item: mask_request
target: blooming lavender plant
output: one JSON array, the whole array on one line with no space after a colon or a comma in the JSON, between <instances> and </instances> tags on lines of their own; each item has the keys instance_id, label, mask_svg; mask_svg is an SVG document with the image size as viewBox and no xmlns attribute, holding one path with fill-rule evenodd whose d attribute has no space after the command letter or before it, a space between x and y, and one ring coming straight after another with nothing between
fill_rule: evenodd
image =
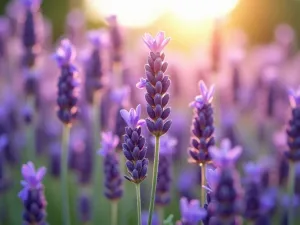
<instances>
[{"instance_id":1,"label":"blooming lavender plant","mask_svg":"<svg viewBox=\"0 0 300 225\"><path fill-rule=\"evenodd\" d=\"M201 182L203 186L205 183L205 168L207 163L208 165L211 161L211 157L208 150L210 146L212 146L216 143L213 135L214 131L213 120L213 111L211 103L212 103L214 90L214 85L208 89L202 79L199 83L200 95L196 96L194 101L190 103L190 106L194 108L194 117L193 121L192 130L191 146L189 150L190 159L189 160L190 162L198 164L201 168ZM201 204L204 204L205 195L205 191L203 188L201 191Z\"/></svg>"},{"instance_id":2,"label":"blooming lavender plant","mask_svg":"<svg viewBox=\"0 0 300 225\"><path fill-rule=\"evenodd\" d=\"M118 199L122 198L123 191L123 187L122 185L123 181L121 177L120 170L120 165L115 151L119 141L118 137L110 132L102 133L102 147L98 153L104 157L104 167L105 179L104 183L105 187L105 191L104 193L107 198L111 200L112 206L112 216L111 225L117 225L117 211L116 206Z\"/></svg>"},{"instance_id":3,"label":"blooming lavender plant","mask_svg":"<svg viewBox=\"0 0 300 225\"><path fill-rule=\"evenodd\" d=\"M108 199L113 200L117 200L121 197L123 193L122 184L122 179L120 173L120 168L119 161L118 159L115 151L119 141L119 138L115 135L114 135L110 132L106 132L108 133L102 133L102 146L99 152L98 153L104 157L104 163L105 183L104 181L105 187L105 195Z\"/></svg>"},{"instance_id":4,"label":"blooming lavender plant","mask_svg":"<svg viewBox=\"0 0 300 225\"><path fill-rule=\"evenodd\" d=\"M180 221L175 225L197 225L200 221L206 217L206 210L200 207L200 202L197 200L193 200L189 201L185 198L181 198L180 201L181 221Z\"/></svg>"},{"instance_id":5,"label":"blooming lavender plant","mask_svg":"<svg viewBox=\"0 0 300 225\"><path fill-rule=\"evenodd\" d=\"M67 185L68 173L68 152L69 144L70 128L74 119L77 117L78 110L76 106L77 104L77 100L76 91L78 84L76 77L76 67L72 64L75 58L75 51L69 40L65 39L61 41L61 44L57 50L55 56L57 63L61 70L61 74L59 78L58 85L58 97L57 99L58 109L57 113L58 117L64 125L63 127L62 142L62 149L61 164L62 168L61 179L62 191L63 199L62 197L63 211L63 217L64 225L70 225L70 219L68 189Z\"/></svg>"},{"instance_id":6,"label":"blooming lavender plant","mask_svg":"<svg viewBox=\"0 0 300 225\"><path fill-rule=\"evenodd\" d=\"M146 153L145 140L141 133L141 126L146 122L140 118L141 112L141 107L139 104L136 108L136 110L132 108L128 111L124 109L120 110L121 115L127 124L125 131L124 142L122 146L124 155L127 159L126 164L127 170L129 175L124 176L126 179L136 184L137 200L138 220L138 224L141 225L141 211L140 188L140 183L146 178L147 174L148 164L149 162L147 158L145 158Z\"/></svg>"},{"instance_id":7,"label":"blooming lavender plant","mask_svg":"<svg viewBox=\"0 0 300 225\"><path fill-rule=\"evenodd\" d=\"M239 178L237 172L234 168L234 165L237 159L241 155L242 149L238 146L231 148L231 144L228 139L224 139L221 143L220 149L214 146L210 147L210 153L212 157L214 165L218 167L218 170L210 177L208 181L212 191L213 204L214 204L213 208L215 209L213 213L214 215L210 220L210 224L237 224L237 220L236 216L240 210L240 200L241 190L239 182Z\"/></svg>"},{"instance_id":8,"label":"blooming lavender plant","mask_svg":"<svg viewBox=\"0 0 300 225\"><path fill-rule=\"evenodd\" d=\"M92 43L93 48L85 66L85 75L86 73L85 82L85 95L87 100L91 105L96 100L95 95L103 86L101 79L103 75L102 61L101 56L101 35L100 31L91 31L89 34L89 38L91 45Z\"/></svg>"},{"instance_id":9,"label":"blooming lavender plant","mask_svg":"<svg viewBox=\"0 0 300 225\"><path fill-rule=\"evenodd\" d=\"M117 17L116 15L112 15L107 18L108 25L109 24L110 37L112 48L112 52L111 50L112 56L112 61L115 62L120 62L122 58L122 56L121 52L123 43L122 44L122 39L120 29L117 21Z\"/></svg>"},{"instance_id":10,"label":"blooming lavender plant","mask_svg":"<svg viewBox=\"0 0 300 225\"><path fill-rule=\"evenodd\" d=\"M145 94L145 98L147 102L147 111L149 118L146 119L146 123L149 131L151 133L155 136L155 148L154 161L153 172L152 187L150 203L149 210L149 217L148 224L150 225L152 221L152 215L154 207L154 202L156 189L158 168L159 160L159 142L160 136L164 135L169 129L171 125L171 120L167 120L171 112L171 108L166 107L169 100L169 95L167 92L171 82L168 76L164 74L167 71L168 63L164 61L166 55L162 52L164 48L169 42L171 38L166 38L164 32L159 32L154 39L150 34L145 34L143 39L150 51L145 67L146 79L143 78L135 85L139 88L146 88L147 93Z\"/></svg>"},{"instance_id":11,"label":"blooming lavender plant","mask_svg":"<svg viewBox=\"0 0 300 225\"><path fill-rule=\"evenodd\" d=\"M24 6L26 12L24 23L22 38L23 46L24 46L25 54L23 61L25 62L23 62L26 67L30 67L34 65L37 51L39 49L38 42L37 30L38 14L39 9L41 4L41 0L21 0Z\"/></svg>"},{"instance_id":12,"label":"blooming lavender plant","mask_svg":"<svg viewBox=\"0 0 300 225\"><path fill-rule=\"evenodd\" d=\"M62 40L60 45L56 52L55 56L57 63L61 70L61 74L59 78L58 85L58 99L57 97L58 110L57 114L59 119L66 125L71 124L73 120L77 117L78 110L76 106L77 104L77 98L76 93L78 85L78 81L76 72L76 68L73 64L76 55L75 50L69 40L65 39Z\"/></svg>"},{"instance_id":13,"label":"blooming lavender plant","mask_svg":"<svg viewBox=\"0 0 300 225\"><path fill-rule=\"evenodd\" d=\"M24 224L29 225L46 225L46 213L45 209L47 203L44 194L44 187L42 183L43 178L47 172L45 167L40 168L36 171L32 162L28 162L22 166L22 174L24 179L21 183L24 188L19 192L19 196L23 202L24 208L23 218Z\"/></svg>"},{"instance_id":14,"label":"blooming lavender plant","mask_svg":"<svg viewBox=\"0 0 300 225\"><path fill-rule=\"evenodd\" d=\"M290 162L289 177L289 183L288 181L289 188L290 198L292 198L294 194L295 168L295 163L300 161L300 142L299 144L300 133L300 87L296 90L294 90L290 89L289 94L289 98L292 109L292 118L289 122L289 126L287 130L287 143L289 147L289 151L286 152L286 156L289 160ZM289 209L289 223L293 225L294 221L293 209Z\"/></svg>"}]
</instances>

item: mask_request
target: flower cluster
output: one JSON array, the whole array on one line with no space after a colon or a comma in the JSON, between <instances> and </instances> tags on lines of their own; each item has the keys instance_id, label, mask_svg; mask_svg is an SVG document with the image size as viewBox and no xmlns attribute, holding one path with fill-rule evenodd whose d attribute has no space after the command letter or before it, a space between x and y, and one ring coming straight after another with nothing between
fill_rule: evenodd
<instances>
[{"instance_id":1,"label":"flower cluster","mask_svg":"<svg viewBox=\"0 0 300 225\"><path fill-rule=\"evenodd\" d=\"M171 120L165 121L171 113L171 108L166 107L169 101L169 95L167 92L171 82L168 76L164 74L167 71L168 63L164 62L165 54L161 53L163 49L168 43L170 40L170 38L165 38L164 32L159 32L154 39L150 34L146 34L144 38L144 42L148 47L150 51L147 62L145 66L146 79L142 78L136 86L139 88L146 88L147 93L145 94L145 98L147 102L147 111L149 118L146 119L146 123L149 131L155 136L159 137L166 133L169 129L171 125Z\"/></svg>"},{"instance_id":2,"label":"flower cluster","mask_svg":"<svg viewBox=\"0 0 300 225\"><path fill-rule=\"evenodd\" d=\"M200 207L200 202L197 200L193 200L189 201L185 198L181 198L180 202L181 220L179 223L176 224L181 225L195 225L199 224L200 221L206 217L206 210Z\"/></svg>"},{"instance_id":3,"label":"flower cluster","mask_svg":"<svg viewBox=\"0 0 300 225\"><path fill-rule=\"evenodd\" d=\"M239 179L237 172L234 168L234 165L237 159L240 155L243 150L239 147L231 148L231 144L228 139L224 139L221 143L220 149L214 146L210 148L210 151L213 161L218 168L218 169L208 175L208 183L211 188L212 192L211 191L212 198L211 207L214 209L212 218L210 218L210 224L219 224L225 221L229 224L233 224L236 220L236 216L240 213L241 204L240 200L241 190Z\"/></svg>"},{"instance_id":4,"label":"flower cluster","mask_svg":"<svg viewBox=\"0 0 300 225\"><path fill-rule=\"evenodd\" d=\"M119 141L118 137L109 132L105 133L102 133L102 147L98 154L102 155L104 158L104 164L105 184L104 182L105 188L105 195L108 199L112 200L116 200L122 197L123 192L123 188L122 185L123 181L120 172L120 165L115 151Z\"/></svg>"},{"instance_id":5,"label":"flower cluster","mask_svg":"<svg viewBox=\"0 0 300 225\"><path fill-rule=\"evenodd\" d=\"M24 179L21 183L23 187L19 194L24 206L23 220L25 225L32 225L36 224L41 225L46 225L45 219L46 215L45 208L47 203L46 202L44 194L44 188L42 182L43 177L45 176L46 170L44 167L40 168L36 171L34 166L32 162L28 162L27 164L23 165L22 170L22 174Z\"/></svg>"},{"instance_id":6,"label":"flower cluster","mask_svg":"<svg viewBox=\"0 0 300 225\"><path fill-rule=\"evenodd\" d=\"M91 43L93 47L92 51L86 63L85 68L85 74L86 72L85 81L85 96L88 102L92 104L94 101L94 95L98 90L102 88L103 84L102 85L101 79L103 75L102 61L101 56L101 35L100 31L93 31L89 33L89 38Z\"/></svg>"},{"instance_id":7,"label":"flower cluster","mask_svg":"<svg viewBox=\"0 0 300 225\"><path fill-rule=\"evenodd\" d=\"M63 39L59 47L56 52L55 57L58 64L61 69L61 74L59 78L58 85L58 94L57 103L59 108L57 114L59 118L63 123L67 124L71 124L73 120L77 117L78 111L77 106L76 108L77 102L77 93L76 93L78 85L78 81L76 77L76 69L72 63L74 60L76 55L74 47L73 47L68 39Z\"/></svg>"},{"instance_id":8,"label":"flower cluster","mask_svg":"<svg viewBox=\"0 0 300 225\"><path fill-rule=\"evenodd\" d=\"M134 183L140 183L146 178L147 174L148 164L149 162L147 158L145 158L146 152L147 150L145 146L145 139L141 133L141 126L145 121L140 119L141 110L141 106L139 104L135 109L131 108L129 112L124 109L120 110L121 115L127 124L125 131L124 142L122 146L124 155L127 160L126 165L129 175L124 177Z\"/></svg>"},{"instance_id":9,"label":"flower cluster","mask_svg":"<svg viewBox=\"0 0 300 225\"><path fill-rule=\"evenodd\" d=\"M23 62L25 66L30 67L35 63L37 44L38 44L37 29L38 16L37 12L39 9L41 4L41 0L24 0L20 1L22 2L26 11L26 13L24 23L22 36L22 40L25 52L24 61L25 62Z\"/></svg>"},{"instance_id":10,"label":"flower cluster","mask_svg":"<svg viewBox=\"0 0 300 225\"><path fill-rule=\"evenodd\" d=\"M190 161L199 164L205 164L211 162L211 157L209 153L209 147L215 145L215 140L213 136L214 131L213 120L213 111L211 103L213 98L214 86L211 86L209 90L207 88L204 82L200 80L199 86L201 94L195 98L195 100L189 105L194 108L194 116L192 128L192 133L193 137L191 139L191 146L189 150L190 157Z\"/></svg>"},{"instance_id":11,"label":"flower cluster","mask_svg":"<svg viewBox=\"0 0 300 225\"><path fill-rule=\"evenodd\" d=\"M287 143L289 147L289 151L286 152L286 155L289 160L294 161L299 161L300 159L300 150L299 152L300 147L300 143L298 140L300 137L300 89L299 87L296 91L292 90L291 89L289 93L290 103L292 107L292 118L289 122L289 127L287 130L288 139Z\"/></svg>"}]
</instances>

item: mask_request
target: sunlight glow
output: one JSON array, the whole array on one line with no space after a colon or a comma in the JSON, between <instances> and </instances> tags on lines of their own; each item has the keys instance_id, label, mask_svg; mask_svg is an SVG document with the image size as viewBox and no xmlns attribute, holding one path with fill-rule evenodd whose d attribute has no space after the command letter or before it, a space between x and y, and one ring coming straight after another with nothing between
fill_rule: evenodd
<instances>
[{"instance_id":1,"label":"sunlight glow","mask_svg":"<svg viewBox=\"0 0 300 225\"><path fill-rule=\"evenodd\" d=\"M161 3L165 1L157 0L146 1L144 0L108 0L110 1L104 0L86 0L86 5L87 15L93 20L98 20L104 17L111 15L117 15L119 21L122 25L132 27L141 27L146 26L154 22L154 20L163 14L165 10L165 6Z\"/></svg>"},{"instance_id":2,"label":"sunlight glow","mask_svg":"<svg viewBox=\"0 0 300 225\"><path fill-rule=\"evenodd\" d=\"M168 13L176 17L184 22L198 22L203 20L212 19L224 16L234 9L239 0L150 0L109 0L111 1L103 0L85 0L87 13L87 15L90 19L95 21L100 20L112 14L117 15L119 21L122 25L130 27L144 27L152 23L161 16Z\"/></svg>"},{"instance_id":3,"label":"sunlight glow","mask_svg":"<svg viewBox=\"0 0 300 225\"><path fill-rule=\"evenodd\" d=\"M234 9L238 2L238 0L172 0L172 4L170 4L171 11L174 12L175 15L181 19L185 21L191 21L189 22L195 21L195 22L208 19L214 19L218 17L222 17L229 13L230 11Z\"/></svg>"}]
</instances>

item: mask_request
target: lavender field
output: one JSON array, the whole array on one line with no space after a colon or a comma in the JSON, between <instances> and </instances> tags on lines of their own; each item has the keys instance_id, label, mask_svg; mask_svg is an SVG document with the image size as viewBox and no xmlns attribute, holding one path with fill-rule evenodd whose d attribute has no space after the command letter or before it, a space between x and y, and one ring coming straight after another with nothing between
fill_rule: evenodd
<instances>
[{"instance_id":1,"label":"lavender field","mask_svg":"<svg viewBox=\"0 0 300 225\"><path fill-rule=\"evenodd\" d=\"M298 27L284 21L275 22L271 40L257 43L250 38L251 32L228 25L232 14L240 0L191 1L186 3L176 0L155 0L151 3L140 0L120 1L86 0L84 5L75 0L68 0L68 10L61 21L59 15L48 18L43 11L43 4L50 4L48 0L9 0L0 16L0 225L203 225L300 225L300 111L300 56L297 44ZM64 32L57 32L56 26L58 22L65 27Z\"/></svg>"}]
</instances>

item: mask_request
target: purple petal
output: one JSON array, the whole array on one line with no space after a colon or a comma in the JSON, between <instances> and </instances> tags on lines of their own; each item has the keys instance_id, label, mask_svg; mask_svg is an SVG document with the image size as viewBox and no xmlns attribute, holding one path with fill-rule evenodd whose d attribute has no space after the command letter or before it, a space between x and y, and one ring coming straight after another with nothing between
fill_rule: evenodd
<instances>
[{"instance_id":1,"label":"purple petal","mask_svg":"<svg viewBox=\"0 0 300 225\"><path fill-rule=\"evenodd\" d=\"M121 116L127 124L129 126L130 126L130 122L129 113L127 110L123 109L121 110L120 111Z\"/></svg>"}]
</instances>

